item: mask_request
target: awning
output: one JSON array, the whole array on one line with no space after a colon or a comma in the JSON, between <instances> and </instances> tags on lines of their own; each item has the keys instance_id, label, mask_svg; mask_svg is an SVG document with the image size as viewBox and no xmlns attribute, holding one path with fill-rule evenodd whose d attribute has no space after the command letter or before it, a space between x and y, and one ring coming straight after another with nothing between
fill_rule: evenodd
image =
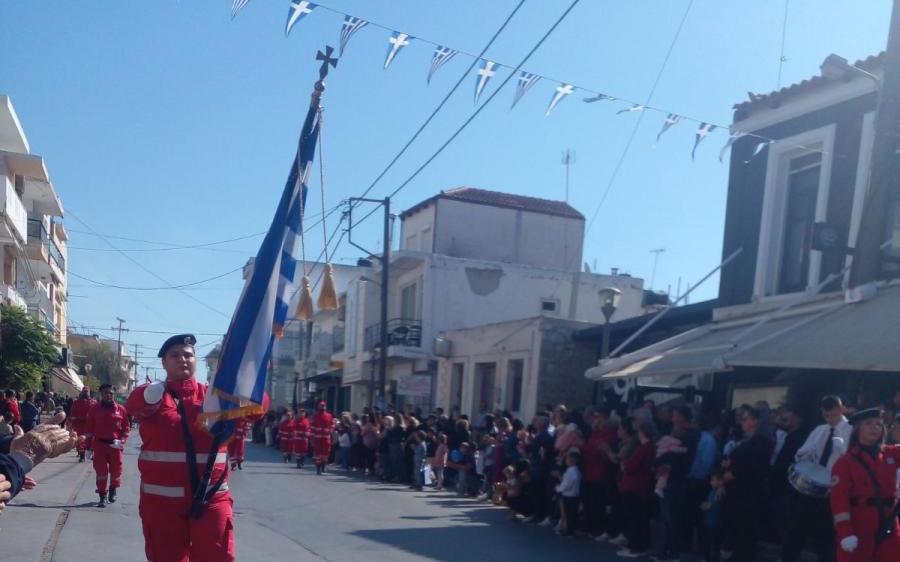
<instances>
[{"instance_id":1,"label":"awning","mask_svg":"<svg viewBox=\"0 0 900 562\"><path fill-rule=\"evenodd\" d=\"M50 382L51 388L58 392L69 392L76 394L81 391L84 385L80 377L75 369L67 367L56 367L51 369L50 374Z\"/></svg>"},{"instance_id":2,"label":"awning","mask_svg":"<svg viewBox=\"0 0 900 562\"><path fill-rule=\"evenodd\" d=\"M784 346L781 359L792 353L792 334L807 326L815 326L840 309L858 306L845 304L841 293L819 298L784 309L771 310L715 321L626 355L603 362L585 372L586 378L608 380L626 377L649 377L704 374L731 370L736 366L749 366L752 359L763 356L763 352L776 343ZM808 355L817 353L822 346L839 346L839 341L823 342L805 343ZM787 366L773 358L764 366L781 367ZM826 368L820 359L816 368Z\"/></svg>"}]
</instances>

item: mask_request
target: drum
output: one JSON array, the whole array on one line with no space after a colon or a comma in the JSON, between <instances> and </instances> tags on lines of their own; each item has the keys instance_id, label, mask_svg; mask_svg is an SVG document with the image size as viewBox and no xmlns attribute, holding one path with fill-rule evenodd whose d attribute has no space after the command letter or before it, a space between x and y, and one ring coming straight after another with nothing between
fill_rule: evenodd
<instances>
[{"instance_id":1,"label":"drum","mask_svg":"<svg viewBox=\"0 0 900 562\"><path fill-rule=\"evenodd\" d=\"M788 480L794 489L800 493L811 497L824 498L828 496L830 489L832 480L831 473L829 469L813 462L799 462L792 465L788 472Z\"/></svg>"}]
</instances>

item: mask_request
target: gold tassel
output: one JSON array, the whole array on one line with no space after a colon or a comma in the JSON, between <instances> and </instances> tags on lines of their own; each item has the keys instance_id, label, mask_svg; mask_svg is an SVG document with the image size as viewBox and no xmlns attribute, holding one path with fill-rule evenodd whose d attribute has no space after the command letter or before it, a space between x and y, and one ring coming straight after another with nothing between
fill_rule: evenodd
<instances>
[{"instance_id":1,"label":"gold tassel","mask_svg":"<svg viewBox=\"0 0 900 562\"><path fill-rule=\"evenodd\" d=\"M313 304L309 278L305 275L302 279L302 285L300 299L294 316L298 319L307 321L313 318Z\"/></svg>"},{"instance_id":2,"label":"gold tassel","mask_svg":"<svg viewBox=\"0 0 900 562\"><path fill-rule=\"evenodd\" d=\"M322 287L317 302L319 309L324 310L336 310L338 307L338 300L332 264L326 262Z\"/></svg>"}]
</instances>

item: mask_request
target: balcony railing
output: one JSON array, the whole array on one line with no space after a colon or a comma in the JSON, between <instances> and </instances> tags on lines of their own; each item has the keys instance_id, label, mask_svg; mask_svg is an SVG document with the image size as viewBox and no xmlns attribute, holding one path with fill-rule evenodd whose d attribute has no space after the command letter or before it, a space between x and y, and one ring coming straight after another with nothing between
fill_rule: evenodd
<instances>
[{"instance_id":1,"label":"balcony railing","mask_svg":"<svg viewBox=\"0 0 900 562\"><path fill-rule=\"evenodd\" d=\"M387 323L388 341L388 345L394 346L421 347L422 333L422 323L420 320L406 319L392 319ZM371 351L381 343L381 328L380 323L369 326L365 330L365 351Z\"/></svg>"},{"instance_id":2,"label":"balcony railing","mask_svg":"<svg viewBox=\"0 0 900 562\"><path fill-rule=\"evenodd\" d=\"M28 219L27 232L28 238L38 240L47 247L50 257L60 270L65 273L65 261L60 250L44 226L43 221L35 219Z\"/></svg>"}]
</instances>

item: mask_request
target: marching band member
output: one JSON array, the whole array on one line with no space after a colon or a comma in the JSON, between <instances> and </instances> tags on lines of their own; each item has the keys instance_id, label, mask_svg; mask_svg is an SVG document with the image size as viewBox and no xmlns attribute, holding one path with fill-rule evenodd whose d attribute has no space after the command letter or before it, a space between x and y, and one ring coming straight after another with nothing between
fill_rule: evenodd
<instances>
[{"instance_id":1,"label":"marching band member","mask_svg":"<svg viewBox=\"0 0 900 562\"><path fill-rule=\"evenodd\" d=\"M326 405L324 401L317 402L317 410L310 421L311 439L315 464L317 469L317 474L321 474L325 472L325 468L329 458L331 450L335 423L332 414L326 411Z\"/></svg>"},{"instance_id":2,"label":"marching band member","mask_svg":"<svg viewBox=\"0 0 900 562\"><path fill-rule=\"evenodd\" d=\"M78 435L84 435L87 421L87 416L92 407L98 402L91 397L91 388L84 385L78 398L73 401L69 417L67 422L71 430ZM79 462L84 462L86 450L92 450L92 441L89 436L84 439L79 439L76 448Z\"/></svg>"},{"instance_id":3,"label":"marching band member","mask_svg":"<svg viewBox=\"0 0 900 562\"><path fill-rule=\"evenodd\" d=\"M287 463L291 461L294 446L293 441L293 436L294 432L293 425L294 424L291 410L286 410L281 422L279 423L278 430L279 447L283 455L283 462Z\"/></svg>"},{"instance_id":4,"label":"marching band member","mask_svg":"<svg viewBox=\"0 0 900 562\"><path fill-rule=\"evenodd\" d=\"M228 454L231 466L231 470L242 470L242 464L245 459L245 439L250 430L250 422L247 420L240 420L236 425L233 437L228 446Z\"/></svg>"},{"instance_id":5,"label":"marching band member","mask_svg":"<svg viewBox=\"0 0 900 562\"><path fill-rule=\"evenodd\" d=\"M98 507L106 507L108 489L108 503L115 503L117 489L121 487L123 451L130 429L130 420L125 408L114 401L114 388L109 384L104 384L99 387L101 400L88 411L85 427L85 437L93 440L93 466L96 473L96 490L99 495Z\"/></svg>"}]
</instances>

